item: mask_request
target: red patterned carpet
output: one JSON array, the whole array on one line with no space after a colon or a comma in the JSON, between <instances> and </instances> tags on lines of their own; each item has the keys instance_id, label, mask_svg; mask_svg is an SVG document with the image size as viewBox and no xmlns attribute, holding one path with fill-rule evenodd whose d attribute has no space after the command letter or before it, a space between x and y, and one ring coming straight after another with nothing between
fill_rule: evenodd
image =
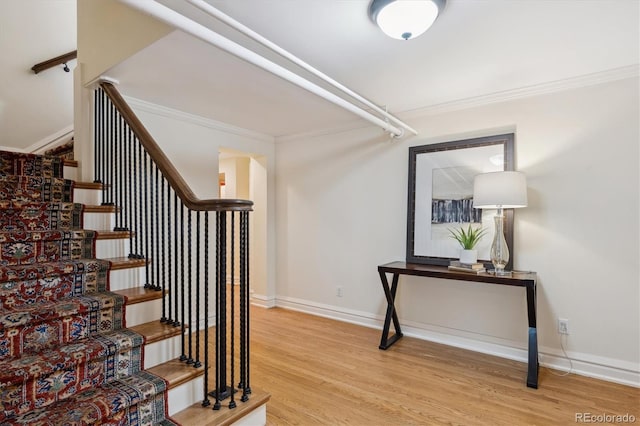
<instances>
[{"instance_id":1,"label":"red patterned carpet","mask_svg":"<svg viewBox=\"0 0 640 426\"><path fill-rule=\"evenodd\" d=\"M108 291L109 261L95 259L95 232L82 229L82 205L73 203L73 182L63 179L63 163L61 158L48 157L0 151L0 425L175 425L166 416L166 381L143 370L143 337L125 328L124 297Z\"/></svg>"}]
</instances>

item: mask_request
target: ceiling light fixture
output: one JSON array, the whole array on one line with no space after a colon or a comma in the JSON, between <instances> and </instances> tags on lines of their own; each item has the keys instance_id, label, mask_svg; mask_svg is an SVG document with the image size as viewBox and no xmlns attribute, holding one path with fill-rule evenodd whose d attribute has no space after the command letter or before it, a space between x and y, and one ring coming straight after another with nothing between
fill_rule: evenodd
<instances>
[{"instance_id":1,"label":"ceiling light fixture","mask_svg":"<svg viewBox=\"0 0 640 426\"><path fill-rule=\"evenodd\" d=\"M381 28L384 33L393 38L403 40L408 40L417 37L426 31L434 22L445 5L446 0L373 0L370 5L369 10L369 14L372 20Z\"/></svg>"}]
</instances>

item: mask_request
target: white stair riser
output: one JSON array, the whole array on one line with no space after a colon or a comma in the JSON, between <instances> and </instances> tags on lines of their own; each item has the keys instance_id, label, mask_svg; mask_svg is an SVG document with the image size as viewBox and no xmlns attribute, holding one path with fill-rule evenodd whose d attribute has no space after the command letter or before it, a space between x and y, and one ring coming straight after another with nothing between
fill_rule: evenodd
<instances>
[{"instance_id":1,"label":"white stair riser","mask_svg":"<svg viewBox=\"0 0 640 426\"><path fill-rule=\"evenodd\" d=\"M145 345L144 364L145 369L147 369L163 363L180 357L182 352L181 343L183 338L179 335L174 337Z\"/></svg>"},{"instance_id":2,"label":"white stair riser","mask_svg":"<svg viewBox=\"0 0 640 426\"><path fill-rule=\"evenodd\" d=\"M63 177L66 179L73 180L77 180L78 175L78 171L77 167L73 167L65 166L63 168Z\"/></svg>"},{"instance_id":3,"label":"white stair riser","mask_svg":"<svg viewBox=\"0 0 640 426\"><path fill-rule=\"evenodd\" d=\"M115 213L101 213L85 212L83 215L83 228L93 230L113 230L115 223Z\"/></svg>"},{"instance_id":4,"label":"white stair riser","mask_svg":"<svg viewBox=\"0 0 640 426\"><path fill-rule=\"evenodd\" d=\"M114 239L102 240L98 239L96 242L96 257L102 259L106 258L121 257L127 257L129 254L129 239Z\"/></svg>"},{"instance_id":5,"label":"white stair riser","mask_svg":"<svg viewBox=\"0 0 640 426\"><path fill-rule=\"evenodd\" d=\"M251 412L232 424L232 426L262 426L266 425L266 404L263 404L255 409Z\"/></svg>"},{"instance_id":6,"label":"white stair riser","mask_svg":"<svg viewBox=\"0 0 640 426\"><path fill-rule=\"evenodd\" d=\"M74 188L74 202L89 205L100 205L102 201L102 191L94 189L86 189Z\"/></svg>"},{"instance_id":7,"label":"white stair riser","mask_svg":"<svg viewBox=\"0 0 640 426\"><path fill-rule=\"evenodd\" d=\"M203 388L204 380L203 376L199 376L199 377L169 390L168 395L168 411L170 416L191 406L192 405L203 401ZM211 409L210 407L202 409Z\"/></svg>"},{"instance_id":8,"label":"white stair riser","mask_svg":"<svg viewBox=\"0 0 640 426\"><path fill-rule=\"evenodd\" d=\"M109 284L110 282L110 290L115 291L144 286L146 283L146 274L145 267L139 267L135 268L131 268L114 270L110 271Z\"/></svg>"},{"instance_id":9,"label":"white stair riser","mask_svg":"<svg viewBox=\"0 0 640 426\"><path fill-rule=\"evenodd\" d=\"M129 327L153 321L159 320L162 316L162 299L158 299L126 306L126 326Z\"/></svg>"}]
</instances>

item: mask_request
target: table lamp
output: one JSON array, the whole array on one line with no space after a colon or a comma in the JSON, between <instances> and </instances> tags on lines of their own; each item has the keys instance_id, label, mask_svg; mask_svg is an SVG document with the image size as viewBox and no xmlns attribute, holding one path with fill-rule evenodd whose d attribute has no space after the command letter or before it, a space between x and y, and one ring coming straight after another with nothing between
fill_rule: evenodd
<instances>
[{"instance_id":1,"label":"table lamp","mask_svg":"<svg viewBox=\"0 0 640 426\"><path fill-rule=\"evenodd\" d=\"M522 173L515 171L501 171L481 174L474 177L474 184L473 207L497 209L497 213L494 218L495 226L495 235L491 246L490 257L496 275L504 275L509 273L504 270L509 261L509 249L504 234L504 221L503 208L519 208L527 206L526 176Z\"/></svg>"}]
</instances>

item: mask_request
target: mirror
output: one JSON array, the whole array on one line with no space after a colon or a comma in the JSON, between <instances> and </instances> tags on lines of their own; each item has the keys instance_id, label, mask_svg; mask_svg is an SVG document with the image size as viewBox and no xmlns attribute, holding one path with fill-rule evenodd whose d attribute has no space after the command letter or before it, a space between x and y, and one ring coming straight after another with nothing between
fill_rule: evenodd
<instances>
[{"instance_id":1,"label":"mirror","mask_svg":"<svg viewBox=\"0 0 640 426\"><path fill-rule=\"evenodd\" d=\"M514 133L494 136L410 147L409 155L407 241L406 262L447 266L451 260L458 258L460 246L451 236L449 229L466 228L471 224L477 224L488 231L476 247L478 251L478 261L490 266L489 253L492 240L495 234L493 218L495 210L473 208L473 180L477 174L495 171L514 170ZM513 249L513 209L505 209L505 236L511 255L507 268L511 269L514 256Z\"/></svg>"}]
</instances>

